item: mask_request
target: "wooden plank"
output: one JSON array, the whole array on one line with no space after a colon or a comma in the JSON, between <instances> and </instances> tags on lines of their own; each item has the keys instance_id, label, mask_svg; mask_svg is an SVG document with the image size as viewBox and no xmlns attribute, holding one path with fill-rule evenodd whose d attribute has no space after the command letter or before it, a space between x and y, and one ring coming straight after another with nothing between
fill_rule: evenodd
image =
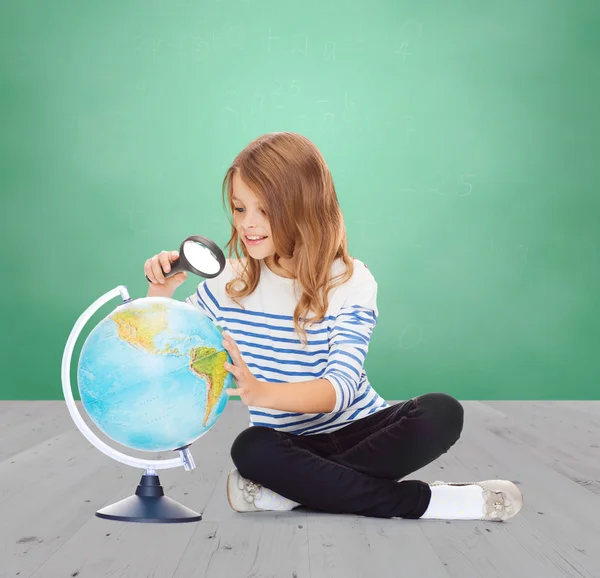
<instances>
[{"instance_id":1,"label":"wooden plank","mask_svg":"<svg viewBox=\"0 0 600 578\"><path fill-rule=\"evenodd\" d=\"M150 576L171 577L197 525L196 523L169 524L126 523L103 520L94 516L89 520L57 549L30 574L25 574L37 578L51 578L59 576L107 577L145 577ZM176 478L178 484L182 483L180 478ZM21 569L20 577L24 575Z\"/></svg>"},{"instance_id":2,"label":"wooden plank","mask_svg":"<svg viewBox=\"0 0 600 578\"><path fill-rule=\"evenodd\" d=\"M262 513L260 520L241 514L245 521L221 522L208 522L198 525L173 576L177 578L185 578L196 576L207 578L240 577L244 576L306 578L312 577L308 555L308 538L306 525L296 518L284 520L272 516L268 513Z\"/></svg>"},{"instance_id":3,"label":"wooden plank","mask_svg":"<svg viewBox=\"0 0 600 578\"><path fill-rule=\"evenodd\" d=\"M90 518L106 499L106 494L111 495L125 482L131 486L134 482L130 469L107 458L86 441L77 429L73 429L61 435L51 447L42 447L38 453L39 460L31 459L35 447L19 455L16 462L6 460L0 464L0 486L4 486L0 508L0 516L4 522L0 526L0 557L3 561L3 570L9 575L29 575L36 568ZM2 475L9 469L10 476Z\"/></svg>"},{"instance_id":4,"label":"wooden plank","mask_svg":"<svg viewBox=\"0 0 600 578\"><path fill-rule=\"evenodd\" d=\"M568 540L563 533L544 530L545 519L536 510L531 508L531 501L527 487L519 478L507 475L508 466L502 465L510 461L513 452L502 453L498 450L490 455L478 445L481 435L481 428L474 425L470 419L461 440L452 452L455 459L469 468L474 474L470 477L465 477L462 481L482 481L486 479L511 479L522 489L524 496L524 507L518 515L504 523L485 522L485 531L507 531L512 539L512 544L506 544L506 552L510 552L510 557L517 563L511 575L516 577L537 576L594 576L576 558L580 553L576 551L573 557ZM488 575L506 575L496 569L498 558L490 556L491 567ZM497 466L500 454L505 461ZM530 462L535 464L535 459L530 458Z\"/></svg>"},{"instance_id":5,"label":"wooden plank","mask_svg":"<svg viewBox=\"0 0 600 578\"><path fill-rule=\"evenodd\" d=\"M5 417L10 413L20 412L25 410L25 407L30 412L32 400L0 400L0 429L4 424Z\"/></svg>"},{"instance_id":6,"label":"wooden plank","mask_svg":"<svg viewBox=\"0 0 600 578\"><path fill-rule=\"evenodd\" d=\"M600 419L600 400L568 400L566 401L561 401L560 404L578 411L595 418L596 422Z\"/></svg>"},{"instance_id":7,"label":"wooden plank","mask_svg":"<svg viewBox=\"0 0 600 578\"><path fill-rule=\"evenodd\" d=\"M28 575L38 569L37 576L71 575L76 569L94 567L101 559L119 575L132 561L123 545L134 545L142 535L153 536L159 545L161 530L142 529L146 524L127 524L98 519L94 515L99 508L133 494L143 472L112 460L100 452L86 440L78 430L74 429L61 436L52 447L45 447L40 453L40 462L52 464L46 471L38 469L36 460L29 459L33 449L18 456L23 462L11 475L12 500L3 502L1 516L11 522L0 527L0 558L7 559L7 572L11 575ZM200 513L214 488L214 483L220 476L229 440L234 433L232 422L236 421L236 406L231 404L209 433L191 447L198 468L188 473L182 468L158 471L167 495ZM135 567L171 565L173 572L179 558L166 558L158 546L151 554L145 545L144 550L148 563L143 556L135 560ZM98 545L105 543L108 552L112 543L115 553L113 558L98 556ZM193 524L183 524L175 532L182 537L182 552L186 542L184 538ZM25 493L13 490L20 477L27 489ZM2 468L8 468L10 461L6 460L0 464L0 488L3 483ZM32 477L38 480L37 487L27 481ZM164 532L173 525L157 525ZM165 533L162 539L174 547ZM112 542L106 534L117 533Z\"/></svg>"},{"instance_id":8,"label":"wooden plank","mask_svg":"<svg viewBox=\"0 0 600 578\"><path fill-rule=\"evenodd\" d=\"M440 559L445 563L449 574L453 576L511 576L515 577L534 575L557 577L573 574L573 568L582 568L582 576L589 576L584 567L572 560L568 548L564 548L561 535L546 536L538 526L544 522L534 518L535 525L524 515L525 507L520 514L505 523L470 521L452 521L420 520L421 528L430 539ZM407 479L421 479L431 482L436 480L466 482L497 478L507 478L506 472L496 475L495 456L481 451L478 444L484 426L468 418L480 408L468 402L462 402L466 413L464 429L460 439L449 451L430 464L408 476ZM435 535L432 530L443 528L442 523L451 527L451 531L441 531ZM507 451L502 456L510 460L511 452ZM525 494L525 506L530 502ZM519 478L514 478L517 484L521 485Z\"/></svg>"},{"instance_id":9,"label":"wooden plank","mask_svg":"<svg viewBox=\"0 0 600 578\"><path fill-rule=\"evenodd\" d=\"M48 412L52 412L62 403L58 400L25 400L21 401L7 400L2 400L0 403L0 434L3 437L17 425L17 424L41 418L48 414ZM62 402L66 413L68 411L65 402Z\"/></svg>"},{"instance_id":10,"label":"wooden plank","mask_svg":"<svg viewBox=\"0 0 600 578\"><path fill-rule=\"evenodd\" d=\"M77 576L284 576L347 577L415 575L434 576L530 576L599 576L600 559L594 548L600 525L599 498L546 465L549 455L519 438L529 432L526 411L513 418L483 403L465 402L465 429L460 441L447 453L406 479L473 481L498 477L516 480L525 494L524 511L508 522L380 519L317 513L301 507L293 512L233 513L226 500L225 478L232 465L228 451L234 438L247 424L247 408L240 402L231 402L214 428L191 448L198 468L190 473L179 468L158 473L169 496L204 514L204 520L196 524L159 525L111 522L94 517L95 510L133 493L141 472L111 460L96 449L74 427L0 462L0 517L9 523L0 525L0 555L2 572L9 576ZM550 437L547 429L535 433L536 437Z\"/></svg>"},{"instance_id":11,"label":"wooden plank","mask_svg":"<svg viewBox=\"0 0 600 578\"><path fill-rule=\"evenodd\" d=\"M306 517L309 535L309 551L312 577L317 578L363 578L367 576L375 576L383 578L394 578L400 575L414 576L419 575L435 578L444 578L449 575L444 563L425 533L421 531L421 522L417 520L383 519L360 516L321 513L306 509ZM429 464L425 472L423 468L420 473L439 471L440 464ZM421 479L418 473L410 479Z\"/></svg>"},{"instance_id":12,"label":"wooden plank","mask_svg":"<svg viewBox=\"0 0 600 578\"><path fill-rule=\"evenodd\" d=\"M0 462L31 447L37 445L51 437L58 435L72 428L73 424L65 402L55 401L33 401L31 402L17 402L11 403L3 402L4 413L0 417Z\"/></svg>"},{"instance_id":13,"label":"wooden plank","mask_svg":"<svg viewBox=\"0 0 600 578\"><path fill-rule=\"evenodd\" d=\"M562 575L572 575L597 577L600 566L600 557L595 536L600 535L600 501L597 496L545 465L541 458L543 454L511 435L510 418L485 404L474 401L465 401L465 431L462 438L470 441L454 454L475 472L474 480L493 479L497 478L513 480L521 489L524 496L524 505L520 514L503 525L514 529L519 544L531 551L532 557L550 559L555 567L561 569Z\"/></svg>"},{"instance_id":14,"label":"wooden plank","mask_svg":"<svg viewBox=\"0 0 600 578\"><path fill-rule=\"evenodd\" d=\"M10 456L0 462L0 506L6 503L20 500L23 496L50 491L66 477L78 480L80 476L100 468L102 464L117 464L95 448L83 435L71 420L68 429L16 454ZM114 442L97 429L92 428L100 439L118 449L128 451ZM130 451L131 455L140 457L144 452ZM161 454L146 454L146 457L153 458Z\"/></svg>"},{"instance_id":15,"label":"wooden plank","mask_svg":"<svg viewBox=\"0 0 600 578\"><path fill-rule=\"evenodd\" d=\"M541 428L549 429L557 436L565 436L568 440L578 445L587 441L592 437L600 438L600 416L596 417L592 414L559 401L536 401L524 403L519 401L486 401L485 404L509 415L519 416Z\"/></svg>"},{"instance_id":16,"label":"wooden plank","mask_svg":"<svg viewBox=\"0 0 600 578\"><path fill-rule=\"evenodd\" d=\"M505 423L509 430L505 435L518 439L535 449L541 462L594 493L600 495L600 427L597 435L594 429L594 425L589 422L589 416L563 406L562 402L557 405L537 402L524 405L519 402L485 402L485 404L506 416Z\"/></svg>"},{"instance_id":17,"label":"wooden plank","mask_svg":"<svg viewBox=\"0 0 600 578\"><path fill-rule=\"evenodd\" d=\"M204 543L206 531L196 529L207 527L205 514L200 524L185 524L150 528L145 524L124 524L92 519L43 565L34 576L54 576L77 570L82 575L97 572L102 566L102 575L171 576L174 572L183 576L195 575L199 568L206 566L205 575L222 576L220 566L231 564L234 571L239 565L256 564L256 551L279 550L278 540L283 540L280 548L287 548L290 541L298 549L287 521L275 528L265 519L260 523L245 519L253 527L248 530L246 523L231 524L223 529L223 543L219 544L221 539ZM201 485L193 477L193 473L181 473L169 488L168 495L199 511L208 501L210 496L218 493L215 484L223 479L230 463L229 450L234 438L247 422L247 411L234 402L226 411L205 439L213 438L213 443L206 448L215 454L202 456L195 462L203 464ZM267 559L258 559L260 569L268 568L273 556L269 555ZM107 527L122 528L117 533L106 536ZM103 558L92 555L98 548L98 544L102 545ZM215 539L215 531L221 525L211 524L209 533ZM248 544L247 537L249 530L256 534ZM170 553L166 558L162 553L166 550ZM285 563L293 561L287 555ZM301 569L301 564L291 564ZM193 494L195 502L189 499ZM134 566L130 560L137 560ZM193 573L188 568L195 569Z\"/></svg>"},{"instance_id":18,"label":"wooden plank","mask_svg":"<svg viewBox=\"0 0 600 578\"><path fill-rule=\"evenodd\" d=\"M62 482L80 482L85 474L111 461L91 445L73 424L70 429L6 459L0 462L0 507L22 500L26 501L27 497L49 491Z\"/></svg>"},{"instance_id":19,"label":"wooden plank","mask_svg":"<svg viewBox=\"0 0 600 578\"><path fill-rule=\"evenodd\" d=\"M307 514L311 576L315 578L363 578L367 576L375 576L379 578L395 578L400 575L445 578L449 575L431 543L419 528L420 521L392 519L381 519L343 515Z\"/></svg>"},{"instance_id":20,"label":"wooden plank","mask_svg":"<svg viewBox=\"0 0 600 578\"><path fill-rule=\"evenodd\" d=\"M422 531L428 538L439 558L444 564L449 575L458 578L478 578L482 576L514 577L543 576L550 578L561 578L565 575L561 567L569 567L556 556L553 545L545 541L536 541L539 551L532 555L532 548L528 546L527 540L537 532L528 522L518 516L505 523L469 520L438 520L422 519L418 521ZM467 430L450 450L432 463L411 475L406 479L423 479L429 482L440 480L448 482L470 482L488 478L477 476L469 461L460 457L469 455L476 432L471 432Z\"/></svg>"}]
</instances>

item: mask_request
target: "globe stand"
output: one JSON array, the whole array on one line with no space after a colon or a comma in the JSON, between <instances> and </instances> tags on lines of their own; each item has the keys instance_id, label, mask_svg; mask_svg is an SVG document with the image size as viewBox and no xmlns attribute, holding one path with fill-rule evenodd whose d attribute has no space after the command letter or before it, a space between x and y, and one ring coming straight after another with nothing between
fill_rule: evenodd
<instances>
[{"instance_id":1,"label":"globe stand","mask_svg":"<svg viewBox=\"0 0 600 578\"><path fill-rule=\"evenodd\" d=\"M96 517L117 521L152 523L176 523L201 521L202 517L199 513L166 496L154 468L148 467L142 476L134 495L107 506L96 512ZM188 444L175 450L179 453L184 470L189 471L195 468L195 463Z\"/></svg>"},{"instance_id":2,"label":"globe stand","mask_svg":"<svg viewBox=\"0 0 600 578\"><path fill-rule=\"evenodd\" d=\"M139 484L134 495L128 497L120 501L105 507L95 513L100 518L117 521L151 523L176 523L201 521L202 515L164 495L164 490L156 473L151 473L147 470L142 476Z\"/></svg>"}]
</instances>

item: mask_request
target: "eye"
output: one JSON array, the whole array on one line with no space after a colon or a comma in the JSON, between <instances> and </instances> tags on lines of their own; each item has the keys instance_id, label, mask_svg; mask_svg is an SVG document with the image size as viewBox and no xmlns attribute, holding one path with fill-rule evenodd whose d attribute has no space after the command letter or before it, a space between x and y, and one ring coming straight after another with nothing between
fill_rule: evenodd
<instances>
[{"instance_id":1,"label":"eye","mask_svg":"<svg viewBox=\"0 0 600 578\"><path fill-rule=\"evenodd\" d=\"M245 208L236 207L235 206L234 211L239 212L243 211L244 209ZM266 211L263 209L259 210L266 216Z\"/></svg>"}]
</instances>

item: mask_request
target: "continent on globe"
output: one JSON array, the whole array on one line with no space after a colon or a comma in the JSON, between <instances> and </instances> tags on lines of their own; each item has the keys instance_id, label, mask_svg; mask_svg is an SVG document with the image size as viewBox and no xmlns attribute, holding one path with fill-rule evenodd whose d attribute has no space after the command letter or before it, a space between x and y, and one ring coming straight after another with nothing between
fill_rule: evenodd
<instances>
[{"instance_id":1,"label":"continent on globe","mask_svg":"<svg viewBox=\"0 0 600 578\"><path fill-rule=\"evenodd\" d=\"M161 304L154 304L144 310L134 309L121 311L113 314L112 318L117 325L118 329L118 337L124 341L151 354L155 354L178 353L169 349L163 350L159 350L154 343L154 339L160 332L168 330L167 308ZM143 323L139 322L143 319Z\"/></svg>"},{"instance_id":2,"label":"continent on globe","mask_svg":"<svg viewBox=\"0 0 600 578\"><path fill-rule=\"evenodd\" d=\"M222 393L228 373L224 366L225 361L227 361L227 351L218 351L214 348L208 347L194 347L191 351L190 369L201 378L205 380L207 384L207 401L204 422L205 426L214 406L218 401Z\"/></svg>"}]
</instances>

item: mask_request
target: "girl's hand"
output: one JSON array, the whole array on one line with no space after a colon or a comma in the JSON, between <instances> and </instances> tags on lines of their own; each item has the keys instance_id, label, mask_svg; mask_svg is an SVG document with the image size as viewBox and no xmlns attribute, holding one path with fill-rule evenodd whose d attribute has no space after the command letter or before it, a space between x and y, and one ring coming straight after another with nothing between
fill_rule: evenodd
<instances>
[{"instance_id":1,"label":"girl's hand","mask_svg":"<svg viewBox=\"0 0 600 578\"><path fill-rule=\"evenodd\" d=\"M172 277L166 278L163 273L169 273L171 269L171 265L179 259L179 255L178 251L162 251L147 260L144 265L144 272L149 280L149 295L172 296L178 286L182 284L186 279L187 275L185 271L180 272Z\"/></svg>"},{"instance_id":2,"label":"girl's hand","mask_svg":"<svg viewBox=\"0 0 600 578\"><path fill-rule=\"evenodd\" d=\"M255 378L242 358L237 345L229 333L223 332L223 345L233 361L233 366L227 362L223 365L227 371L232 374L237 387L235 388L227 388L225 392L229 395L239 395L244 403L251 406L259 405L260 394L262 393L262 382Z\"/></svg>"}]
</instances>

